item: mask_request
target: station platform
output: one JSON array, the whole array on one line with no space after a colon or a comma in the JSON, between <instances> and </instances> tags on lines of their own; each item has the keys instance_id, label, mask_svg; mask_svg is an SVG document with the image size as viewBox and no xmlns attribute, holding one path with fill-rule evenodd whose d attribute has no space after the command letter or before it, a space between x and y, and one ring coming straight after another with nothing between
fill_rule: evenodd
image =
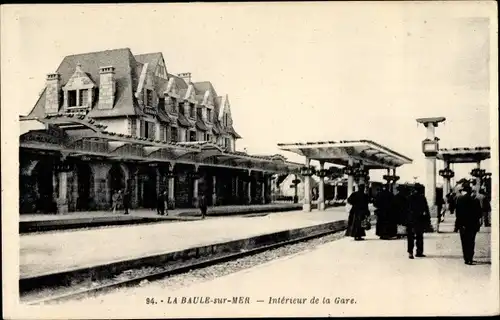
<instances>
[{"instance_id":1,"label":"station platform","mask_svg":"<svg viewBox=\"0 0 500 320\"><path fill-rule=\"evenodd\" d=\"M119 291L90 299L72 302L75 306L92 305L92 313L102 316L121 314L124 310L122 306L135 305L136 309L126 309L129 317L141 317L143 311L142 304L148 296L163 302L156 305L144 305L149 317L242 317L267 316L271 317L292 316L324 317L365 316L448 316L495 315L499 314L498 279L491 270L491 239L490 228L482 228L476 239L475 265L465 265L462 256L459 234L452 232L454 220L449 220L441 224L441 232L424 235L426 257L410 260L406 251L406 239L390 240L379 240L372 229L364 241L354 241L351 237L325 244L314 249L289 256L209 281L198 283L176 290L169 290L155 283L133 289L133 295L128 291ZM182 297L192 298L197 297L204 301L205 297L213 298L228 298L229 302L222 306L213 303L197 304L181 303ZM236 303L231 303L233 297L243 297ZM177 304L166 303L175 299L179 299ZM318 298L317 303L311 303L312 298Z\"/></svg>"},{"instance_id":2,"label":"station platform","mask_svg":"<svg viewBox=\"0 0 500 320\"><path fill-rule=\"evenodd\" d=\"M20 279L36 277L53 273L73 270L156 255L253 237L282 231L309 227L346 219L347 215L345 208L339 207L321 211L306 212L300 211L294 211L273 213L265 216L232 216L221 218L208 218L204 220L187 221L182 223L163 223L143 225L129 225L113 228L66 231L45 234L43 233L20 235Z\"/></svg>"},{"instance_id":3,"label":"station platform","mask_svg":"<svg viewBox=\"0 0 500 320\"><path fill-rule=\"evenodd\" d=\"M58 230L64 230L80 228L87 228L105 226L148 223L180 221L188 221L200 219L200 210L195 208L190 209L180 209L168 210L168 214L163 216L158 215L155 209L144 209L130 210L128 215L124 215L123 210L120 210L115 213L111 211L105 211L73 212L66 214L24 214L20 215L19 228L20 233L38 232ZM252 214L298 210L302 208L302 204L284 203L278 204L253 205L241 206L225 206L209 207L206 214L211 217L221 217L233 215Z\"/></svg>"}]
</instances>

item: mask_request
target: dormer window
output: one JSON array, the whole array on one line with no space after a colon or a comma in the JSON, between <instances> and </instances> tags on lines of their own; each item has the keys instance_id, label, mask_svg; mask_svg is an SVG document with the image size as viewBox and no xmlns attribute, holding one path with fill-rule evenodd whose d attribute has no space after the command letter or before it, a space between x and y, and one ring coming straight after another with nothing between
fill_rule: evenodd
<instances>
[{"instance_id":1,"label":"dormer window","mask_svg":"<svg viewBox=\"0 0 500 320\"><path fill-rule=\"evenodd\" d=\"M179 103L178 108L179 115L180 114L185 114L184 105L184 103Z\"/></svg>"},{"instance_id":2,"label":"dormer window","mask_svg":"<svg viewBox=\"0 0 500 320\"><path fill-rule=\"evenodd\" d=\"M191 118L195 118L195 104L193 103L189 103L189 115Z\"/></svg>"},{"instance_id":3,"label":"dormer window","mask_svg":"<svg viewBox=\"0 0 500 320\"><path fill-rule=\"evenodd\" d=\"M89 106L89 89L82 89L78 90L67 90L67 107L71 108L72 107L85 107Z\"/></svg>"},{"instance_id":4,"label":"dormer window","mask_svg":"<svg viewBox=\"0 0 500 320\"><path fill-rule=\"evenodd\" d=\"M79 101L81 106L85 106L88 105L88 99L89 95L88 91L90 91L87 89L81 89L83 90L79 90L80 97Z\"/></svg>"},{"instance_id":5,"label":"dormer window","mask_svg":"<svg viewBox=\"0 0 500 320\"><path fill-rule=\"evenodd\" d=\"M146 89L146 106L152 107L153 105L153 91L149 89Z\"/></svg>"},{"instance_id":6,"label":"dormer window","mask_svg":"<svg viewBox=\"0 0 500 320\"><path fill-rule=\"evenodd\" d=\"M207 119L210 123L212 120L212 110L207 108Z\"/></svg>"},{"instance_id":7,"label":"dormer window","mask_svg":"<svg viewBox=\"0 0 500 320\"><path fill-rule=\"evenodd\" d=\"M88 112L93 102L94 94L93 89L95 88L95 84L83 70L82 71L81 65L77 64L75 72L63 88L64 92L64 107L67 112L75 113L82 112Z\"/></svg>"},{"instance_id":8,"label":"dormer window","mask_svg":"<svg viewBox=\"0 0 500 320\"><path fill-rule=\"evenodd\" d=\"M167 110L173 113L177 112L176 111L176 98L170 97L169 99L170 103L169 108L171 109Z\"/></svg>"},{"instance_id":9,"label":"dormer window","mask_svg":"<svg viewBox=\"0 0 500 320\"><path fill-rule=\"evenodd\" d=\"M196 111L197 111L197 118L202 120L203 118L203 109L200 107L198 107Z\"/></svg>"},{"instance_id":10,"label":"dormer window","mask_svg":"<svg viewBox=\"0 0 500 320\"><path fill-rule=\"evenodd\" d=\"M77 97L77 90L68 90L68 107L71 107L78 106Z\"/></svg>"}]
</instances>

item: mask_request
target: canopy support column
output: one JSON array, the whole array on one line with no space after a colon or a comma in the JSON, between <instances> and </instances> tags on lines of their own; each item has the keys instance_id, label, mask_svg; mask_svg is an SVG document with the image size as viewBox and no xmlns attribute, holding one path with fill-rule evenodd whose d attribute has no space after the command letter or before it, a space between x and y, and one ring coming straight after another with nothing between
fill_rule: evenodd
<instances>
[{"instance_id":1,"label":"canopy support column","mask_svg":"<svg viewBox=\"0 0 500 320\"><path fill-rule=\"evenodd\" d=\"M248 170L248 183L247 188L248 204L252 204L252 171L250 170Z\"/></svg>"},{"instance_id":2,"label":"canopy support column","mask_svg":"<svg viewBox=\"0 0 500 320\"><path fill-rule=\"evenodd\" d=\"M449 177L445 177L444 179L443 177L444 182L443 187L443 198L446 199L446 197L450 191L450 179ZM444 160L444 168L446 169L450 169L450 165L449 161Z\"/></svg>"},{"instance_id":3,"label":"canopy support column","mask_svg":"<svg viewBox=\"0 0 500 320\"><path fill-rule=\"evenodd\" d=\"M480 194L479 193L481 188L481 176L480 178L479 176L475 178L476 182L475 189L476 193ZM477 161L476 165L477 169L481 169L481 161Z\"/></svg>"},{"instance_id":4,"label":"canopy support column","mask_svg":"<svg viewBox=\"0 0 500 320\"><path fill-rule=\"evenodd\" d=\"M58 176L59 180L59 195L57 203L58 214L64 214L68 212L68 205L67 192L68 188L67 181L67 177L68 173L64 171L63 172L59 172Z\"/></svg>"},{"instance_id":5,"label":"canopy support column","mask_svg":"<svg viewBox=\"0 0 500 320\"><path fill-rule=\"evenodd\" d=\"M215 173L212 177L212 206L216 206L217 204L217 179Z\"/></svg>"},{"instance_id":6,"label":"canopy support column","mask_svg":"<svg viewBox=\"0 0 500 320\"><path fill-rule=\"evenodd\" d=\"M304 176L304 190L303 211L310 212L311 210L311 194L310 181L311 177L309 176ZM310 160L307 156L305 162L305 166L309 168L310 164Z\"/></svg>"},{"instance_id":7,"label":"canopy support column","mask_svg":"<svg viewBox=\"0 0 500 320\"><path fill-rule=\"evenodd\" d=\"M320 211L324 211L325 209L325 203L324 184L324 178L325 177L321 176L319 182L319 191L318 204L318 208ZM320 161L320 170L323 170L324 168L324 161Z\"/></svg>"},{"instance_id":8,"label":"canopy support column","mask_svg":"<svg viewBox=\"0 0 500 320\"><path fill-rule=\"evenodd\" d=\"M175 207L175 181L174 168L175 164L170 164L170 173L168 181L168 202L171 209L174 209Z\"/></svg>"},{"instance_id":9,"label":"canopy support column","mask_svg":"<svg viewBox=\"0 0 500 320\"><path fill-rule=\"evenodd\" d=\"M354 176L351 174L348 175L347 184L347 199L353 193L354 183ZM353 159L351 158L349 158L348 163L349 167L352 167L354 163Z\"/></svg>"},{"instance_id":10,"label":"canopy support column","mask_svg":"<svg viewBox=\"0 0 500 320\"><path fill-rule=\"evenodd\" d=\"M196 175L193 179L193 205L196 209L198 207L199 201L198 196L199 198L199 179ZM198 172L200 166L196 165L194 167L194 172L195 176Z\"/></svg>"},{"instance_id":11,"label":"canopy support column","mask_svg":"<svg viewBox=\"0 0 500 320\"><path fill-rule=\"evenodd\" d=\"M392 193L396 193L397 187L397 181L395 180L393 180L392 191ZM395 177L397 176L396 172L396 168L394 168L392 169L393 173L394 178Z\"/></svg>"},{"instance_id":12,"label":"canopy support column","mask_svg":"<svg viewBox=\"0 0 500 320\"><path fill-rule=\"evenodd\" d=\"M266 204L266 188L267 184L266 182L267 176L264 172L263 175L261 189L261 200L262 204Z\"/></svg>"}]
</instances>

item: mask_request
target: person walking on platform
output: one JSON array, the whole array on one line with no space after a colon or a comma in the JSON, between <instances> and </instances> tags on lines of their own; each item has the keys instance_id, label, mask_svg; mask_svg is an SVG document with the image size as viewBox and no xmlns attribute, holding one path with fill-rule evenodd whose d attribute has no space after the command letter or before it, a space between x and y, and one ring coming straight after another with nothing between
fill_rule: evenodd
<instances>
[{"instance_id":1,"label":"person walking on platform","mask_svg":"<svg viewBox=\"0 0 500 320\"><path fill-rule=\"evenodd\" d=\"M491 206L489 200L485 194L485 192L482 188L476 195L476 197L479 201L482 211L482 225L483 223L485 227L487 227L491 226L490 217L489 217L491 210Z\"/></svg>"},{"instance_id":2,"label":"person walking on platform","mask_svg":"<svg viewBox=\"0 0 500 320\"><path fill-rule=\"evenodd\" d=\"M119 195L117 191L114 191L113 195L112 196L112 208L113 214L115 214L118 207Z\"/></svg>"},{"instance_id":3,"label":"person walking on platform","mask_svg":"<svg viewBox=\"0 0 500 320\"><path fill-rule=\"evenodd\" d=\"M464 185L461 189L461 193L457 200L456 213L456 227L459 230L462 247L464 262L468 265L473 265L473 260L476 235L480 228L481 223L482 211L479 200L472 196L470 186Z\"/></svg>"},{"instance_id":4,"label":"person walking on platform","mask_svg":"<svg viewBox=\"0 0 500 320\"><path fill-rule=\"evenodd\" d=\"M201 215L202 219L205 219L207 211L207 202L204 194L200 196L199 203L199 209L200 207Z\"/></svg>"},{"instance_id":5,"label":"person walking on platform","mask_svg":"<svg viewBox=\"0 0 500 320\"><path fill-rule=\"evenodd\" d=\"M397 220L394 213L392 206L393 198L393 194L388 190L387 186L384 186L380 193L377 196L374 203L376 208L375 213L377 217L376 228L376 233L381 239L386 240L396 236L397 234Z\"/></svg>"},{"instance_id":6,"label":"person walking on platform","mask_svg":"<svg viewBox=\"0 0 500 320\"><path fill-rule=\"evenodd\" d=\"M397 227L397 236L400 237L406 235L406 230L407 220L409 212L409 204L408 195L406 189L402 186L397 186L397 194L393 198L391 209L395 216Z\"/></svg>"},{"instance_id":7,"label":"person walking on platform","mask_svg":"<svg viewBox=\"0 0 500 320\"><path fill-rule=\"evenodd\" d=\"M362 240L366 233L363 224L370 216L369 206L369 197L364 193L365 186L361 184L358 189L359 190L352 193L346 201L352 206L349 213L348 223L346 233L345 235L352 237L357 241Z\"/></svg>"},{"instance_id":8,"label":"person walking on platform","mask_svg":"<svg viewBox=\"0 0 500 320\"><path fill-rule=\"evenodd\" d=\"M157 198L157 214L160 215L165 215L165 192L160 192Z\"/></svg>"},{"instance_id":9,"label":"person walking on platform","mask_svg":"<svg viewBox=\"0 0 500 320\"><path fill-rule=\"evenodd\" d=\"M450 215L453 215L455 211L456 203L456 199L455 192L451 191L453 192L448 193L448 195L446 195L447 201L447 208L449 212Z\"/></svg>"},{"instance_id":10,"label":"person walking on platform","mask_svg":"<svg viewBox=\"0 0 500 320\"><path fill-rule=\"evenodd\" d=\"M436 200L437 214L438 222L444 222L445 218L445 203L443 197L436 195Z\"/></svg>"},{"instance_id":11,"label":"person walking on platform","mask_svg":"<svg viewBox=\"0 0 500 320\"><path fill-rule=\"evenodd\" d=\"M413 192L409 198L409 208L406 221L407 237L407 249L410 259L414 259L414 247L416 241L416 257L425 257L424 252L424 246L423 235L428 223L428 217L430 217L430 211L425 197L423 193L424 190L422 185L417 184Z\"/></svg>"},{"instance_id":12,"label":"person walking on platform","mask_svg":"<svg viewBox=\"0 0 500 320\"><path fill-rule=\"evenodd\" d=\"M129 214L130 202L130 193L128 189L126 188L124 191L122 199L123 203L124 214L127 215Z\"/></svg>"}]
</instances>

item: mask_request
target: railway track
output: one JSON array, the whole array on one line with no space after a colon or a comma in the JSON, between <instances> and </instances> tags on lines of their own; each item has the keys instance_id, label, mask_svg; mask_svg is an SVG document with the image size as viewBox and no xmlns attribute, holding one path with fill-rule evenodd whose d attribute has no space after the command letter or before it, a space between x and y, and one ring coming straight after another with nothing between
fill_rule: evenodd
<instances>
[{"instance_id":1,"label":"railway track","mask_svg":"<svg viewBox=\"0 0 500 320\"><path fill-rule=\"evenodd\" d=\"M100 283L87 280L74 285L66 286L43 288L41 292L36 292L23 290L22 282L20 282L21 302L30 305L51 304L91 297L106 293L120 288L136 286L146 281L148 282L162 279L218 264L254 255L282 247L288 246L328 236L345 230L346 224L346 220L334 222L331 228L323 231L269 244L262 245L246 250L243 247L236 252L224 253L218 253L203 257L196 256L186 261L173 261L162 266L136 268L127 270L124 277L123 273L118 277L108 278L100 281Z\"/></svg>"}]
</instances>

